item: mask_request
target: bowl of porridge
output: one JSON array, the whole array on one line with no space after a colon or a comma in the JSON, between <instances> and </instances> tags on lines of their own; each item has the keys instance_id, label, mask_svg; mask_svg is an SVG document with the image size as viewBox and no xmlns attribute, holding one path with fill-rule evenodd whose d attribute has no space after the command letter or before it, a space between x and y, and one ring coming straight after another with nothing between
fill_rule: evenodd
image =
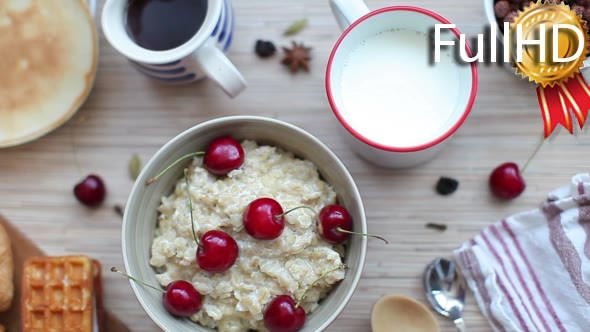
<instances>
[{"instance_id":1,"label":"bowl of porridge","mask_svg":"<svg viewBox=\"0 0 590 332\"><path fill-rule=\"evenodd\" d=\"M131 192L124 217L122 245L126 270L129 274L154 286L164 287L177 280L187 280L202 296L202 308L189 318L175 318L163 306L162 293L131 281L131 285L140 303L156 324L166 331L267 331L263 316L273 300L283 295L291 296L305 311L305 323L299 331L312 332L323 330L337 317L351 297L361 276L366 254L366 237L352 236L342 243L326 242L316 224L317 214L323 207L337 204L346 208L351 217L353 231L366 233L366 222L361 198L353 179L339 159L324 144L308 133L292 125L273 119L249 116L236 116L212 120L198 125L180 134L160 149L146 165ZM145 185L149 179L183 156L196 151L204 151L213 140L227 136L235 139L243 150L243 165L223 176L214 175L207 168L201 155L193 156L177 164L151 184ZM271 198L279 202L285 212L300 205L308 208L294 210L284 216L284 228L279 236L273 239L256 239L244 225L244 212L252 202L261 198ZM197 237L219 229L235 239L240 253L231 267L223 272L211 272L201 267L197 254ZM192 222L189 204L189 196L192 207Z\"/></svg>"}]
</instances>

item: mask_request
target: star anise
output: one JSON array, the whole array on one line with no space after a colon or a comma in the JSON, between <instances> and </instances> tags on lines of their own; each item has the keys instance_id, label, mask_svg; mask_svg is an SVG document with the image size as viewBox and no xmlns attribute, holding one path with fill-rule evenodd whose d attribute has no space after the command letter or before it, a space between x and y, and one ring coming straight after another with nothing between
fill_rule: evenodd
<instances>
[{"instance_id":1,"label":"star anise","mask_svg":"<svg viewBox=\"0 0 590 332\"><path fill-rule=\"evenodd\" d=\"M285 55L282 61L283 64L289 67L289 68L292 73L296 73L300 68L308 72L309 70L309 62L311 59L310 55L311 47L304 47L303 43L299 44L292 42L293 46L291 49L284 47L283 48Z\"/></svg>"}]
</instances>

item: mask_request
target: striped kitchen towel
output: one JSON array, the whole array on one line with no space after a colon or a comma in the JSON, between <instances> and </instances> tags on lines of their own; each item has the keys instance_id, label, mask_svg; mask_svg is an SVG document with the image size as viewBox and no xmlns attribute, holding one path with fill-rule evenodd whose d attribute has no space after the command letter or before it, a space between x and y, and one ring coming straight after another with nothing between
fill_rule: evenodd
<instances>
[{"instance_id":1,"label":"striped kitchen towel","mask_svg":"<svg viewBox=\"0 0 590 332\"><path fill-rule=\"evenodd\" d=\"M590 332L590 174L580 174L573 177L570 185L550 193L546 202L538 209L513 215L485 229L454 252L455 259L459 265L468 286L473 292L481 310L495 331L522 331L526 332L547 331Z\"/></svg>"}]
</instances>

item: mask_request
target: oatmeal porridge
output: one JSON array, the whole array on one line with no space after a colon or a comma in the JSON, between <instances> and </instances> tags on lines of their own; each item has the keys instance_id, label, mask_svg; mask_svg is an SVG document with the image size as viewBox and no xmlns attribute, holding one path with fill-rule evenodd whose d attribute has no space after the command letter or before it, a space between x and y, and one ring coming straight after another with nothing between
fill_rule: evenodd
<instances>
[{"instance_id":1,"label":"oatmeal porridge","mask_svg":"<svg viewBox=\"0 0 590 332\"><path fill-rule=\"evenodd\" d=\"M219 229L231 235L238 243L239 253L237 261L228 271L221 273L210 273L200 269L195 260L197 245L192 234L185 179L180 179L170 195L162 198L156 235L152 245L152 255L150 263L157 271L156 278L163 287L175 280L180 279L191 281L197 290L204 295L203 308L190 318L206 327L235 332L253 330L265 331L263 316L266 305L278 295L291 295L298 300L317 277L334 267L341 265L345 251L343 245L333 245L323 240L318 234L313 213L305 209L295 210L285 216L285 228L281 236L273 240L256 240L243 230L242 213L250 202L261 197L269 197L279 201L285 211L292 208L305 205L316 211L327 205L336 203L336 192L320 178L317 168L309 161L295 158L292 154L275 147L258 145L253 141L243 141L242 146L245 153L245 160L241 168L233 171L226 177L218 178L202 167L202 157L195 157L189 169L189 188L193 203L194 227L198 235L211 230ZM301 304L308 314L317 308L319 300L326 296L335 284L344 278L345 270L336 270L317 282L309 291Z\"/></svg>"}]
</instances>

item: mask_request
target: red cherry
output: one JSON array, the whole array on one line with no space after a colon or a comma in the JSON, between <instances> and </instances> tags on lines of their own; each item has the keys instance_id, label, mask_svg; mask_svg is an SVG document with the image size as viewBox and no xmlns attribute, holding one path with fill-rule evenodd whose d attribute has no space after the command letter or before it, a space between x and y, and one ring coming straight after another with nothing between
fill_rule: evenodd
<instances>
[{"instance_id":1,"label":"red cherry","mask_svg":"<svg viewBox=\"0 0 590 332\"><path fill-rule=\"evenodd\" d=\"M336 244L344 242L349 236L351 234L369 237L378 239L388 244L388 241L384 238L380 236L372 234L362 233L352 231L352 219L345 207L338 205L328 205L321 209L318 216L319 220L317 225L319 233L324 240L331 243Z\"/></svg>"},{"instance_id":2,"label":"red cherry","mask_svg":"<svg viewBox=\"0 0 590 332\"><path fill-rule=\"evenodd\" d=\"M281 295L273 299L269 304L264 314L264 323L266 328L271 332L295 332L300 330L305 323L306 317L304 309L300 306L296 306L296 303L291 296Z\"/></svg>"},{"instance_id":3,"label":"red cherry","mask_svg":"<svg viewBox=\"0 0 590 332\"><path fill-rule=\"evenodd\" d=\"M285 222L281 205L273 199L269 198L260 198L251 202L246 208L243 214L243 222L246 232L253 237L257 239L266 240L275 239L281 235L285 226Z\"/></svg>"},{"instance_id":4,"label":"red cherry","mask_svg":"<svg viewBox=\"0 0 590 332\"><path fill-rule=\"evenodd\" d=\"M200 240L200 244L197 250L197 261L200 268L207 271L217 273L226 271L234 264L238 256L239 248L234 238L225 232L217 230L212 230L203 234Z\"/></svg>"},{"instance_id":5,"label":"red cherry","mask_svg":"<svg viewBox=\"0 0 590 332\"><path fill-rule=\"evenodd\" d=\"M244 151L238 141L230 137L221 137L212 141L205 152L203 163L204 167L212 174L220 176L224 176L233 170L238 169L244 163Z\"/></svg>"},{"instance_id":6,"label":"red cherry","mask_svg":"<svg viewBox=\"0 0 590 332\"><path fill-rule=\"evenodd\" d=\"M189 153L179 158L165 168L153 177L147 180L147 185L154 183L169 170L181 162L185 160L194 158L196 156L203 156L203 166L211 173L218 176L225 176L233 170L240 168L244 161L244 151L240 144L234 139L230 137L221 137L212 141L205 152L201 151Z\"/></svg>"},{"instance_id":7,"label":"red cherry","mask_svg":"<svg viewBox=\"0 0 590 332\"><path fill-rule=\"evenodd\" d=\"M514 163L510 162L499 165L491 174L489 180L490 189L496 197L504 199L513 199L519 196L524 190L526 186L525 182L521 175L518 166Z\"/></svg>"},{"instance_id":8,"label":"red cherry","mask_svg":"<svg viewBox=\"0 0 590 332\"><path fill-rule=\"evenodd\" d=\"M74 188L74 194L78 201L83 204L90 207L95 207L101 204L104 200L106 195L106 191L105 186L101 178L96 175L89 175L83 180L77 184Z\"/></svg>"},{"instance_id":9,"label":"red cherry","mask_svg":"<svg viewBox=\"0 0 590 332\"><path fill-rule=\"evenodd\" d=\"M340 229L348 231L352 231L352 219L349 213L343 206L337 205L328 205L320 210L318 228L320 235L328 242L336 244L344 242L349 237L350 233L346 233L339 230Z\"/></svg>"},{"instance_id":10,"label":"red cherry","mask_svg":"<svg viewBox=\"0 0 590 332\"><path fill-rule=\"evenodd\" d=\"M168 285L164 294L163 295L163 302L164 306L172 315L180 317L189 317L197 313L202 308L202 297L190 282L183 280L177 280Z\"/></svg>"},{"instance_id":11,"label":"red cherry","mask_svg":"<svg viewBox=\"0 0 590 332\"><path fill-rule=\"evenodd\" d=\"M120 274L137 283L163 293L163 305L172 315L180 317L189 317L197 313L202 308L202 296L194 287L190 282L183 280L177 280L172 282L167 286L165 291L160 288L155 287L124 272L120 271L115 267L111 267L111 271Z\"/></svg>"}]
</instances>

